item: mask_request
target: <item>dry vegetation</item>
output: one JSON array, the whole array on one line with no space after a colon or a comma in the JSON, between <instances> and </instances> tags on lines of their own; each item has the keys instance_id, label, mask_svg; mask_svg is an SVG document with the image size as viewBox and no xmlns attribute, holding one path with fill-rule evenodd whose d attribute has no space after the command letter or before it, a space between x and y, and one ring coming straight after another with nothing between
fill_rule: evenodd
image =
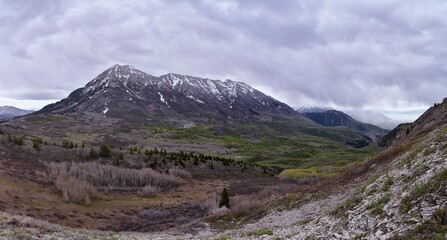
<instances>
[{"instance_id":1,"label":"dry vegetation","mask_svg":"<svg viewBox=\"0 0 447 240\"><path fill-rule=\"evenodd\" d=\"M284 183L277 186L272 186L264 188L263 190L257 193L250 195L242 195L236 196L232 198L231 206L231 210L233 214L245 214L249 212L252 208L257 206L263 203L267 200L275 196L291 192L297 188L297 184L286 184Z\"/></svg>"},{"instance_id":2,"label":"dry vegetation","mask_svg":"<svg viewBox=\"0 0 447 240\"><path fill-rule=\"evenodd\" d=\"M69 175L65 174L66 175L60 175L56 177L55 181L55 185L58 191L62 192L64 200L67 202L77 203L79 204L90 205L91 201L95 194L96 190L93 186L86 181L78 179L74 176Z\"/></svg>"},{"instance_id":3,"label":"dry vegetation","mask_svg":"<svg viewBox=\"0 0 447 240\"><path fill-rule=\"evenodd\" d=\"M283 183L278 185L265 187L264 189L256 193L248 195L238 195L230 197L230 209L229 213L237 215L250 213L250 210L263 204L267 200L275 196L288 193L296 190L298 185L289 183ZM227 211L220 211L218 207L219 196L214 194L206 201L201 205L206 209L208 209L210 213L217 215Z\"/></svg>"},{"instance_id":4,"label":"dry vegetation","mask_svg":"<svg viewBox=\"0 0 447 240\"><path fill-rule=\"evenodd\" d=\"M113 142L112 158L89 161L85 161L85 154L75 154L85 149L78 149L62 148L56 144L51 145L51 140L49 145L42 145L42 151L29 151L34 155L46 160L46 174L52 181L66 202L88 205L93 202L92 206L86 209L93 211L103 202L126 205L125 209L119 211L114 209L106 213L83 215L75 213L82 220L91 216L102 220L99 226L103 229L111 229L115 231L148 231L147 229L162 229L158 224L155 228L146 227L161 220L151 216L159 216L167 219L170 224L185 215L185 211L190 212L190 219L202 218L206 213L199 205L200 203L213 214L226 212L234 216L249 216L257 213L259 208L271 208L264 203L277 199L279 195L294 191L301 191L305 185L318 187L322 182L320 178L313 176L296 180L288 179L280 180L276 177L271 177L278 170L228 158L224 158L208 154L182 153L176 153L144 148L144 144L132 143L132 146L138 146L136 152L134 147L128 152L115 146L126 146L127 142L119 144ZM230 198L230 210L219 209L219 192L225 187L229 188ZM93 148L101 143L87 142L87 149ZM183 184L177 188L166 191L166 189L174 187L185 181L195 184ZM118 162L115 160L119 153L124 153L124 159ZM135 199L142 202L128 207ZM79 222L79 226L87 226L87 222ZM75 208L85 209L80 206L69 206ZM143 198L129 195L137 194ZM139 221L141 226L134 227ZM163 149L167 146L159 146Z\"/></svg>"},{"instance_id":5,"label":"dry vegetation","mask_svg":"<svg viewBox=\"0 0 447 240\"><path fill-rule=\"evenodd\" d=\"M57 189L63 193L63 197L67 202L80 203L89 205L95 194L96 187L109 189L120 188L141 188L141 195L146 196L151 196L163 189L176 186L184 181L179 177L188 178L192 176L187 171L179 169L170 169L168 174L158 172L149 168L139 169L130 169L117 167L96 162L64 162L60 163L52 162L47 164L49 177L54 180Z\"/></svg>"}]
</instances>

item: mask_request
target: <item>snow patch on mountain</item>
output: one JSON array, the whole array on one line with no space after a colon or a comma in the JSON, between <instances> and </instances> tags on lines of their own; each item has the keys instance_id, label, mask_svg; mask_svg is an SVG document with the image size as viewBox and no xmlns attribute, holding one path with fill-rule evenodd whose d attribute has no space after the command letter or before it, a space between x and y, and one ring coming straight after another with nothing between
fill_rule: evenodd
<instances>
[{"instance_id":1,"label":"snow patch on mountain","mask_svg":"<svg viewBox=\"0 0 447 240\"><path fill-rule=\"evenodd\" d=\"M194 97L190 95L185 95L189 98L192 99L197 102L204 104L206 103L201 100Z\"/></svg>"},{"instance_id":2,"label":"snow patch on mountain","mask_svg":"<svg viewBox=\"0 0 447 240\"><path fill-rule=\"evenodd\" d=\"M157 92L157 93L160 97L160 101L161 101L167 105L169 107L170 107L168 103L164 97L160 92Z\"/></svg>"}]
</instances>

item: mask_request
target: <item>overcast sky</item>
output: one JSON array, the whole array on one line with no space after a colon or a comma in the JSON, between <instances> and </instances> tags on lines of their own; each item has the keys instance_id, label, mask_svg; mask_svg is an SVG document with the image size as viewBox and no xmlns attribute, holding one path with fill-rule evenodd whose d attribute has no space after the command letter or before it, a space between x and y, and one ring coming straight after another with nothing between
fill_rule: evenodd
<instances>
[{"instance_id":1,"label":"overcast sky","mask_svg":"<svg viewBox=\"0 0 447 240\"><path fill-rule=\"evenodd\" d=\"M447 96L447 0L379 0L369 1L347 0L297 0L293 1L251 0L229 1L206 0L186 1L177 0L141 1L90 1L0 0L0 105L13 105L24 108L39 108L46 104L65 97L72 91L84 85L113 64L128 64L156 76L170 72L219 79L231 79L244 82L292 106L314 105L335 107L341 109L369 109L391 112L408 111L427 107Z\"/></svg>"}]
</instances>

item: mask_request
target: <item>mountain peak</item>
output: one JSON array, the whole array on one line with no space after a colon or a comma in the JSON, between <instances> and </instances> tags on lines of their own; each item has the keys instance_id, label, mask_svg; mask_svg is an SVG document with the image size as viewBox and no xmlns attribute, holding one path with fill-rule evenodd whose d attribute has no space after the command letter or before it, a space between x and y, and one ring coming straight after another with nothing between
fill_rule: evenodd
<instances>
[{"instance_id":1,"label":"mountain peak","mask_svg":"<svg viewBox=\"0 0 447 240\"><path fill-rule=\"evenodd\" d=\"M143 76L145 73L140 70L137 69L130 65L122 65L116 64L106 70L108 76L114 76L120 78L129 78L130 75L136 75Z\"/></svg>"},{"instance_id":2,"label":"mountain peak","mask_svg":"<svg viewBox=\"0 0 447 240\"><path fill-rule=\"evenodd\" d=\"M86 87L84 90L85 93L94 91L100 89L104 89L110 87L115 87L121 85L127 85L128 82L146 82L145 79L150 76L142 71L137 69L130 65L122 65L116 64L107 69L86 85Z\"/></svg>"},{"instance_id":3,"label":"mountain peak","mask_svg":"<svg viewBox=\"0 0 447 240\"><path fill-rule=\"evenodd\" d=\"M81 113L88 112L100 113L113 117L130 119L133 113L133 119L141 118L145 121L149 118L157 120L176 122L185 120L206 122L212 120L237 121L244 121L260 119L271 119L278 116L292 116L297 114L289 106L262 93L242 82L227 80L223 81L172 73L156 77L143 72L129 65L120 65L116 64L107 69L90 82L83 88L78 89L62 101L44 108L41 112L77 112Z\"/></svg>"}]
</instances>

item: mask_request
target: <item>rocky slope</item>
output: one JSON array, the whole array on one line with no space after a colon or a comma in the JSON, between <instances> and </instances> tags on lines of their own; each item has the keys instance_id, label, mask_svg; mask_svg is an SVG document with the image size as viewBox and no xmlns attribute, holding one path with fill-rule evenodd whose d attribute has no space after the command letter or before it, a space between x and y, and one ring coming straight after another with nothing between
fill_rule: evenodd
<instances>
[{"instance_id":1,"label":"rocky slope","mask_svg":"<svg viewBox=\"0 0 447 240\"><path fill-rule=\"evenodd\" d=\"M324 198L311 200L292 211L273 211L256 223L250 224L235 232L227 232L235 238L255 239L260 237L264 239L413 239L446 239L447 233L447 99L444 102L431 108L411 125L411 131L403 137L395 141L391 147L351 171L358 176L348 181L336 182L340 186L326 190L332 193Z\"/></svg>"},{"instance_id":2,"label":"rocky slope","mask_svg":"<svg viewBox=\"0 0 447 240\"><path fill-rule=\"evenodd\" d=\"M147 74L128 65L115 65L103 72L84 87L76 90L65 99L45 107L35 114L48 113L96 113L129 121L145 121L149 120L170 123L188 120L195 122L207 122L212 120L246 122L256 120L270 120L277 116L297 116L294 110L287 105L272 98L243 83L229 80L221 81L176 74L171 73L157 77Z\"/></svg>"}]
</instances>

